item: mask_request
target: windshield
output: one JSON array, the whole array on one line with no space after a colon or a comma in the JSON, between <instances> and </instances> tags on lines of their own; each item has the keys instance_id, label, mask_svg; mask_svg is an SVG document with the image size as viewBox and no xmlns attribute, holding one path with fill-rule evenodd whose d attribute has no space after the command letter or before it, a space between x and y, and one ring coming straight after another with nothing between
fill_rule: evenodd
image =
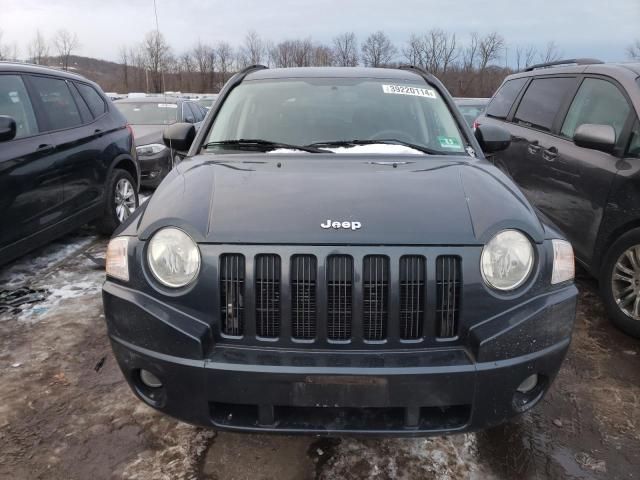
<instances>
[{"instance_id":1,"label":"windshield","mask_svg":"<svg viewBox=\"0 0 640 480\"><path fill-rule=\"evenodd\" d=\"M243 139L257 139L292 145L326 144L359 140L393 140L415 145L440 154L464 154L464 142L449 109L436 91L423 82L395 82L390 80L354 78L333 78L311 79L292 79L247 81L235 88L224 102L209 133L207 151L221 151L226 147L214 143Z\"/></svg>"},{"instance_id":2,"label":"windshield","mask_svg":"<svg viewBox=\"0 0 640 480\"><path fill-rule=\"evenodd\" d=\"M178 105L174 103L152 102L118 102L116 105L118 109L125 117L130 124L137 125L168 125L177 122Z\"/></svg>"}]
</instances>

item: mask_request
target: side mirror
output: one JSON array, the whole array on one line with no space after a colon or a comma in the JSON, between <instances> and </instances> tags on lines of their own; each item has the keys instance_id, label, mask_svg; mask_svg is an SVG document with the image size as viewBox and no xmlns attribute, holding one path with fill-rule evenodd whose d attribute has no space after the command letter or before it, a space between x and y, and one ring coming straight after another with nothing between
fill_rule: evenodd
<instances>
[{"instance_id":1,"label":"side mirror","mask_svg":"<svg viewBox=\"0 0 640 480\"><path fill-rule=\"evenodd\" d=\"M616 140L616 134L614 129L611 125L593 124L581 124L576 129L573 138L574 143L578 146L610 153L614 151Z\"/></svg>"},{"instance_id":2,"label":"side mirror","mask_svg":"<svg viewBox=\"0 0 640 480\"><path fill-rule=\"evenodd\" d=\"M17 125L15 121L12 117L8 116L0 115L0 142L8 141L14 139L16 135L17 131Z\"/></svg>"},{"instance_id":3,"label":"side mirror","mask_svg":"<svg viewBox=\"0 0 640 480\"><path fill-rule=\"evenodd\" d=\"M507 149L511 142L511 136L508 131L501 127L493 125L478 125L475 130L474 134L485 154L489 153L493 153Z\"/></svg>"},{"instance_id":4,"label":"side mirror","mask_svg":"<svg viewBox=\"0 0 640 480\"><path fill-rule=\"evenodd\" d=\"M196 132L194 124L184 123L175 123L166 128L163 134L163 140L165 145L173 150L182 151L188 151L195 137Z\"/></svg>"}]
</instances>

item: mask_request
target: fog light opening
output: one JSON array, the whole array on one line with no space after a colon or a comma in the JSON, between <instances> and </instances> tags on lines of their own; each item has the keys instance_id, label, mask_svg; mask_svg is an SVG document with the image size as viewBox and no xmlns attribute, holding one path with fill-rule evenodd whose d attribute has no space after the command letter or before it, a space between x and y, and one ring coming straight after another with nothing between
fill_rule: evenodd
<instances>
[{"instance_id":1,"label":"fog light opening","mask_svg":"<svg viewBox=\"0 0 640 480\"><path fill-rule=\"evenodd\" d=\"M517 391L523 394L526 394L530 392L537 386L538 382L538 374L533 374L528 377L521 383L517 389Z\"/></svg>"},{"instance_id":2,"label":"fog light opening","mask_svg":"<svg viewBox=\"0 0 640 480\"><path fill-rule=\"evenodd\" d=\"M146 386L153 389L162 387L162 383L158 377L152 373L146 370L141 369L139 374L141 382Z\"/></svg>"},{"instance_id":3,"label":"fog light opening","mask_svg":"<svg viewBox=\"0 0 640 480\"><path fill-rule=\"evenodd\" d=\"M151 406L157 408L161 408L165 405L167 396L165 387L161 380L156 375L145 369L140 369L133 372L133 384L136 392L142 400Z\"/></svg>"},{"instance_id":4,"label":"fog light opening","mask_svg":"<svg viewBox=\"0 0 640 480\"><path fill-rule=\"evenodd\" d=\"M516 389L513 398L513 404L515 411L522 412L529 410L539 402L543 396L545 391L547 382L546 377L538 374L531 374L522 381Z\"/></svg>"}]
</instances>

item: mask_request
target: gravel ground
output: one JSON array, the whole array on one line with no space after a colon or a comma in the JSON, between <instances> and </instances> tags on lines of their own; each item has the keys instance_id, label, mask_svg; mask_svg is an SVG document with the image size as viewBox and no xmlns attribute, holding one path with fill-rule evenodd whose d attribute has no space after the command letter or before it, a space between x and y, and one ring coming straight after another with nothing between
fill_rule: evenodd
<instances>
[{"instance_id":1,"label":"gravel ground","mask_svg":"<svg viewBox=\"0 0 640 480\"><path fill-rule=\"evenodd\" d=\"M583 275L578 279L580 295L578 318L572 348L554 385L542 403L531 412L504 426L480 433L428 439L336 439L219 433L186 425L157 413L137 400L126 385L111 354L103 319L100 289L105 274L87 255L102 257L107 243L87 228L0 269L1 288L26 286L37 291L33 301L17 310L0 312L0 478L23 479L90 479L117 478L144 479L275 479L494 478L501 479L526 478L640 479L640 343L612 328L606 319L593 280Z\"/></svg>"}]
</instances>

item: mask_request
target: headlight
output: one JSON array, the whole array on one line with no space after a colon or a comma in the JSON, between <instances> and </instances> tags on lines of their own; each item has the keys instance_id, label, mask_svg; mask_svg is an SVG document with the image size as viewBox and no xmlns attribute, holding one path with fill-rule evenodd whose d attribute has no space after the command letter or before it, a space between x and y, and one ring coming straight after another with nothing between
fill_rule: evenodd
<instances>
[{"instance_id":1,"label":"headlight","mask_svg":"<svg viewBox=\"0 0 640 480\"><path fill-rule=\"evenodd\" d=\"M107 249L105 266L107 275L124 281L129 281L128 260L128 237L115 237L109 243Z\"/></svg>"},{"instance_id":2,"label":"headlight","mask_svg":"<svg viewBox=\"0 0 640 480\"><path fill-rule=\"evenodd\" d=\"M486 284L495 289L503 291L513 290L524 284L533 270L534 258L534 251L530 240L523 234L515 230L504 230L495 235L484 247L481 257L481 271Z\"/></svg>"},{"instance_id":3,"label":"headlight","mask_svg":"<svg viewBox=\"0 0 640 480\"><path fill-rule=\"evenodd\" d=\"M136 147L136 151L139 156L149 156L157 154L167 149L166 145L158 144L147 144L149 145L144 145Z\"/></svg>"},{"instance_id":4,"label":"headlight","mask_svg":"<svg viewBox=\"0 0 640 480\"><path fill-rule=\"evenodd\" d=\"M201 262L199 248L189 235L177 228L169 227L160 230L153 235L147 250L147 260L154 277L162 284L171 288L178 288L186 286L197 277Z\"/></svg>"},{"instance_id":5,"label":"headlight","mask_svg":"<svg viewBox=\"0 0 640 480\"><path fill-rule=\"evenodd\" d=\"M552 241L554 256L551 284L557 284L574 279L575 275L575 265L573 249L570 243L564 240L554 239Z\"/></svg>"}]
</instances>

